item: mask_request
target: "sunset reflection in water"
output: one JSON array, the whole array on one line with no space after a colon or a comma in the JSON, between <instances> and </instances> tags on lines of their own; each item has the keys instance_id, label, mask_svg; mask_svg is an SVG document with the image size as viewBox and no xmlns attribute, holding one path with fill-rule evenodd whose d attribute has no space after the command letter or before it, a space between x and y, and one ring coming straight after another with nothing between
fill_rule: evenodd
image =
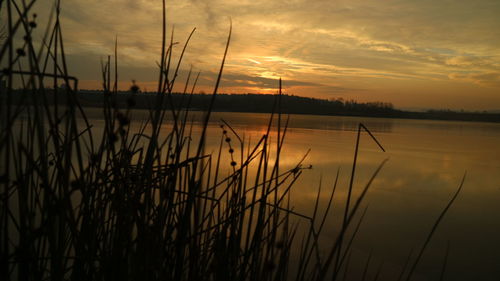
<instances>
[{"instance_id":1,"label":"sunset reflection in water","mask_svg":"<svg viewBox=\"0 0 500 281\"><path fill-rule=\"evenodd\" d=\"M363 123L383 145L387 152L382 152L366 133L362 132L355 179L353 198L357 197L379 164L385 159L390 159L375 179L361 208L369 207L352 247L351 276L361 273L370 250L374 267L384 262L384 278L396 279L409 252L420 248L435 221L458 187L465 172L467 173L464 188L438 228L424 255L413 280L425 280L439 275L447 243L450 242L450 255L446 275L451 280L482 280L500 274L500 244L496 243L500 230L500 223L497 218L500 207L500 124L349 117L291 115L280 160L280 170L292 169L308 153L301 167L313 167L309 170L305 170L291 192L291 204L295 212L311 216L320 183L322 187L320 210L325 209L338 169L340 174L333 209L328 219L321 240L325 253L336 238L343 212L352 165L358 124ZM216 155L221 141L223 120L229 124L245 142L244 154L266 133L270 115L247 113L213 113L209 127L205 152ZM223 142L221 175L229 174L231 159L227 144ZM195 112L192 117L194 121L192 130L194 142L201 131L197 120L201 120L201 113ZM238 139L233 135L231 140L237 165L241 165ZM271 151L276 150L276 136L274 131L270 137L272 142ZM307 222L297 217L299 227L307 226ZM145 113L136 112L136 121ZM289 116L281 116L283 125ZM93 121L99 126L98 115ZM169 132L168 121L164 131ZM138 120L132 126L140 126ZM271 164L275 160L271 152ZM226 127L230 136L232 132Z\"/></svg>"}]
</instances>

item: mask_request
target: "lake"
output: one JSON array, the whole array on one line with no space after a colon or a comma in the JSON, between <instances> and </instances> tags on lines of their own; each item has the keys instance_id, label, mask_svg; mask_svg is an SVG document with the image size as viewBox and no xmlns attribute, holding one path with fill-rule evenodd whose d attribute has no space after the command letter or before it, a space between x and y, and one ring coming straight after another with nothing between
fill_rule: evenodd
<instances>
[{"instance_id":1,"label":"lake","mask_svg":"<svg viewBox=\"0 0 500 281\"><path fill-rule=\"evenodd\" d=\"M354 154L358 124L362 123L375 135L387 152L382 152L366 133L362 131L354 185L355 199L378 165L385 159L389 159L373 183L364 202L364 206L370 206L353 245L352 260L349 275L355 280L355 276L360 275L370 253L371 257L368 276L373 276L383 262L380 279L396 280L403 264L412 248L414 258L441 212L457 189L465 172L466 178L462 191L440 224L423 257L412 280L435 280L439 278L448 242L449 254L445 274L446 280L497 280L500 275L500 178L500 124L351 117L291 115L281 159L282 166L292 167L310 150L303 166L312 165L312 170L305 170L303 175L292 191L292 204L296 212L311 215L321 178L322 186L322 207L326 205L338 168L340 174L333 213L329 218L321 241L327 248L335 239L347 192ZM207 152L217 151L220 140L222 119L229 123L238 134L254 143L265 133L269 114L236 113L213 113L210 125Z\"/></svg>"},{"instance_id":2,"label":"lake","mask_svg":"<svg viewBox=\"0 0 500 281\"><path fill-rule=\"evenodd\" d=\"M291 204L296 212L311 216L321 183L320 211L325 209L338 171L340 175L332 209L320 241L325 255L336 238L341 220L352 168L358 125L363 122L387 151L382 151L366 132L361 132L356 174L354 180L354 201L382 161L389 159L375 179L363 203L362 209L369 207L352 247L351 261L348 271L349 280L359 280L369 256L368 279L372 279L380 268L380 280L396 280L409 253L413 250L414 259L439 215L457 190L465 173L466 177L462 191L442 221L427 248L412 280L438 280L449 244L449 253L445 274L445 280L498 280L500 273L500 175L500 124L447 121L413 120L353 117L290 115L282 154L280 160L282 170L293 168L306 155L303 167L313 166L305 170L291 192ZM226 121L245 143L255 144L265 134L270 115L249 113L213 113L209 126L206 153L217 153L222 137L222 120ZM97 140L104 127L101 109L87 108L87 112ZM137 129L148 115L146 111L133 111L131 129ZM196 112L192 114L194 139L200 132L200 122L203 113ZM229 172L231 159L226 146L221 161L227 165L221 169ZM240 153L235 136L230 131L236 156ZM168 133L171 128L167 119L162 135ZM293 222L303 226L308 223L298 218ZM283 125L288 116L282 116ZM277 136L271 134L271 141Z\"/></svg>"}]
</instances>

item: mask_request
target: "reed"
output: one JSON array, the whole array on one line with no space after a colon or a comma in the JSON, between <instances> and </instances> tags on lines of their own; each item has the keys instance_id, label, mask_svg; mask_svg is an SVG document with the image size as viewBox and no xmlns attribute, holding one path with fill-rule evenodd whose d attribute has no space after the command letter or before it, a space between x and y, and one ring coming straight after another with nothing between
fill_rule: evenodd
<instances>
[{"instance_id":1,"label":"reed","mask_svg":"<svg viewBox=\"0 0 500 281\"><path fill-rule=\"evenodd\" d=\"M231 28L209 106L201 122L201 135L194 135L189 113L191 96L194 92L199 75L189 72L185 82L183 104L175 105L172 100L172 93L185 52L194 30L189 35L177 61L173 58L174 38L173 31L168 41L165 14L166 4L163 0L162 44L156 102L149 111L149 116L138 129L131 124L135 101L131 97L124 108L116 104L118 77L118 39L115 38L114 55L101 64L104 98L102 109L105 123L103 133L95 130L77 100L78 79L68 74L60 20L60 4L57 0L40 48L36 49L31 35L38 26L32 8L36 0L24 1L5 0L0 6L7 14L7 32L0 51L0 61L5 67L0 76L8 84L1 97L0 170L1 189L0 280L309 280L339 279L342 272L345 280L351 254L350 249L367 209L360 214L361 203L385 161L379 166L352 206L350 202L360 135L363 129L384 150L365 125L359 125L349 193L338 238L327 252L320 250L319 241L337 189L338 172L325 212L319 212L321 186L311 215L296 213L291 207L289 192L304 170L303 159L289 170L279 166L288 122L280 112L281 83L265 134L254 144L243 138L226 122L222 125L219 149L215 154L206 153L205 148L211 111L216 98L231 37ZM436 223L408 275L409 279L442 217L456 197L456 194ZM307 222L308 227L300 245L295 238L298 234L296 219ZM22 97L14 97L15 79L22 81ZM298 257L297 267L290 268L292 254ZM230 153L231 163L223 163L223 153ZM223 167L230 164L230 171L227 175Z\"/></svg>"}]
</instances>

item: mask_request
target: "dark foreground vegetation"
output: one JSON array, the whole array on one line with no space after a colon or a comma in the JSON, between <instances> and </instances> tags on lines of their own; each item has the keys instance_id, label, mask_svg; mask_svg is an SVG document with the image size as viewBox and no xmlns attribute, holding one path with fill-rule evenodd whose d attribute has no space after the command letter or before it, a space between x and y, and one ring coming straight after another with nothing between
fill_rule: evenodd
<instances>
[{"instance_id":1,"label":"dark foreground vegetation","mask_svg":"<svg viewBox=\"0 0 500 281\"><path fill-rule=\"evenodd\" d=\"M342 219L333 244L320 246L319 240L337 188L335 181L324 212L319 211L320 190L312 214L299 214L293 211L289 192L304 170L300 160L294 167L286 169L279 164L287 128L285 119L280 113L282 95L275 95L267 133L253 143L247 143L227 123L221 127L219 151L209 155L204 150L211 111L216 109L217 92L231 35L230 31L213 95L206 96L205 114L201 121L201 133L193 136L187 113L194 105L195 74L188 75L185 83L191 86L181 95L187 106L176 106L176 97L172 92L182 58L172 59L173 38L168 44L165 24L165 2L163 2L163 43L160 55L158 92L150 96L150 117L137 129L131 129L130 113L138 106L139 99L126 98L124 105L117 91L117 48L112 65L110 58L102 67L103 91L101 106L104 117L104 131L97 131L87 117L76 87L77 79L68 74L65 61L62 31L59 19L60 8L58 3L40 48L36 49L31 35L38 25L31 6L36 2L7 0L0 2L7 15L7 37L0 50L0 60L4 69L1 76L7 83L1 108L0 153L0 280L321 280L339 280L350 279L346 275L352 244L363 218L362 202L373 180L386 161L381 163L357 198L351 196L360 132L366 133L384 150L367 128L360 123L350 183L342 211L338 212ZM458 194L460 187L436 222L422 246L401 268L400 280L410 280L438 224ZM15 103L17 92L13 90L13 80L21 77L25 102ZM298 238L297 219L308 227ZM160 131L168 114L171 131ZM230 155L229 163L221 162L223 152ZM58 90L48 93L48 86ZM61 83L69 86L60 90Z\"/></svg>"}]
</instances>

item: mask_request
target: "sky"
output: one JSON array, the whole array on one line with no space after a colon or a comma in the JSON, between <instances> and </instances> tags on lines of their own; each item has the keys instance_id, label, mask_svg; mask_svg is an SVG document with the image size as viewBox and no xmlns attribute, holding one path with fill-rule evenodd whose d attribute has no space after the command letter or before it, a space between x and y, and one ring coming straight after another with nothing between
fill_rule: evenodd
<instances>
[{"instance_id":1,"label":"sky","mask_svg":"<svg viewBox=\"0 0 500 281\"><path fill-rule=\"evenodd\" d=\"M180 81L185 81L187 70L201 71L198 91L212 93L232 20L233 32L220 90L224 93L276 93L279 77L283 79L284 92L288 94L329 99L340 98L361 101L377 101L392 102L396 108L419 108L485 110L500 109L500 1L493 0L250 0L176 0L167 2L168 33L174 32L174 58L178 58L183 45L192 29L196 28L182 64ZM113 54L115 35L118 39L120 89L127 89L135 79L142 90L153 91L156 87L161 46L161 0L62 0L62 27L70 73L79 77L82 88L95 89L100 87L100 60ZM45 1L38 5L40 23L47 19L51 1Z\"/></svg>"}]
</instances>

